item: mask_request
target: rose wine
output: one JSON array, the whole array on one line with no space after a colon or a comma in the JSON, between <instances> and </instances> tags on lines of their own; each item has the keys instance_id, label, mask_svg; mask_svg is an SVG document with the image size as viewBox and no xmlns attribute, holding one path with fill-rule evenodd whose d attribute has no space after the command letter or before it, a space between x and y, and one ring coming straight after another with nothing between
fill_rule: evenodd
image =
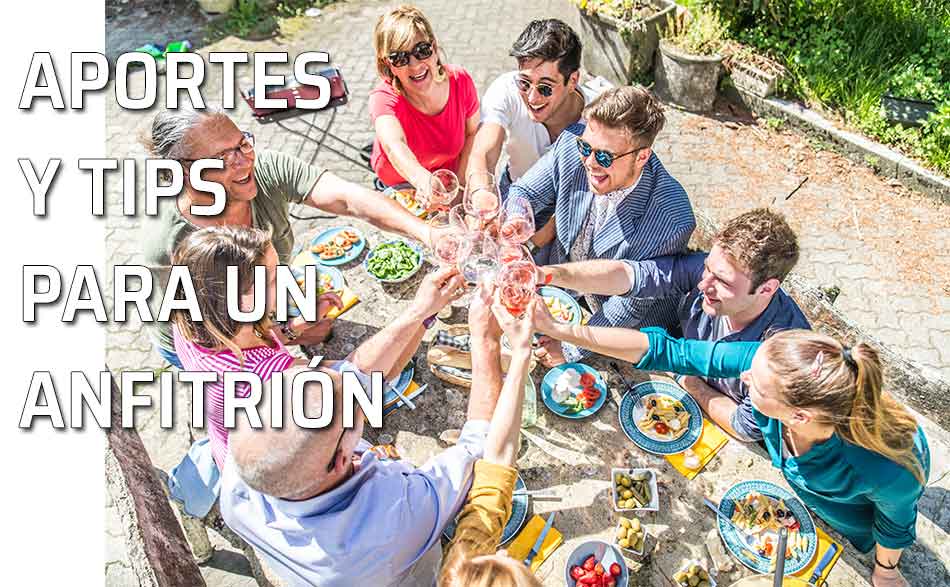
<instances>
[{"instance_id":1,"label":"rose wine","mask_svg":"<svg viewBox=\"0 0 950 587\"><path fill-rule=\"evenodd\" d=\"M445 265L452 265L456 263L458 259L459 249L463 236L459 234L451 233L442 236L438 239L435 246L434 253L439 262Z\"/></svg>"},{"instance_id":2,"label":"rose wine","mask_svg":"<svg viewBox=\"0 0 950 587\"><path fill-rule=\"evenodd\" d=\"M522 244L532 237L534 233L534 227L532 221L522 216L513 216L506 219L502 225L500 231L500 238L507 242L518 244Z\"/></svg>"}]
</instances>

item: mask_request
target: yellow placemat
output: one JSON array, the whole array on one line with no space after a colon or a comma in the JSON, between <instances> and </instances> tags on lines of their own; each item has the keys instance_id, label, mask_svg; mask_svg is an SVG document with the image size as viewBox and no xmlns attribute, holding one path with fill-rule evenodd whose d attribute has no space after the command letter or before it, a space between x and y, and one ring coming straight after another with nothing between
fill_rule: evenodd
<instances>
[{"instance_id":1,"label":"yellow placemat","mask_svg":"<svg viewBox=\"0 0 950 587\"><path fill-rule=\"evenodd\" d=\"M828 565L827 565L816 583L819 587L826 580L829 574L842 554L843 548L841 544L834 540L825 532L821 528L816 525L818 540L818 546L816 550L816 554L808 566L794 575L806 581L810 579L813 572L820 562L827 550L833 544L837 545L837 550L834 556Z\"/></svg>"},{"instance_id":2,"label":"yellow placemat","mask_svg":"<svg viewBox=\"0 0 950 587\"><path fill-rule=\"evenodd\" d=\"M415 390L419 388L419 385L415 381L411 381L408 387L403 393L404 396L409 397ZM397 398L391 402L384 405L384 411L391 407L395 407L401 400L397 395Z\"/></svg>"},{"instance_id":3,"label":"yellow placemat","mask_svg":"<svg viewBox=\"0 0 950 587\"><path fill-rule=\"evenodd\" d=\"M327 318L334 319L338 317L359 302L359 298L348 286L344 286L344 290L339 294L343 303L343 308L333 308L327 313ZM312 256L309 251L304 250L293 259L291 265L297 267L302 267L308 265L314 264ZM317 268L319 274L319 266Z\"/></svg>"},{"instance_id":4,"label":"yellow placemat","mask_svg":"<svg viewBox=\"0 0 950 587\"><path fill-rule=\"evenodd\" d=\"M507 548L508 554L517 561L523 561L528 555L541 533L546 523L545 519L538 515L534 515ZM531 567L532 572L536 572L540 565L563 543L563 536L556 528L552 526L545 538L544 542L532 562Z\"/></svg>"},{"instance_id":5,"label":"yellow placemat","mask_svg":"<svg viewBox=\"0 0 950 587\"><path fill-rule=\"evenodd\" d=\"M666 456L671 465L688 479L693 479L719 451L728 442L729 438L722 430L708 419L704 418L702 432L697 442L693 445L692 449L699 459L700 463L699 467L695 469L689 469L684 464L685 457L683 452Z\"/></svg>"}]
</instances>

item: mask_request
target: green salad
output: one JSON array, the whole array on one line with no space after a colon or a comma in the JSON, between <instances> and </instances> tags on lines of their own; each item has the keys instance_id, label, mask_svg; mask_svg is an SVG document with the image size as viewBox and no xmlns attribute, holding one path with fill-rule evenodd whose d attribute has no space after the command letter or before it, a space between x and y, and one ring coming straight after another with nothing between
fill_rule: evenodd
<instances>
[{"instance_id":1,"label":"green salad","mask_svg":"<svg viewBox=\"0 0 950 587\"><path fill-rule=\"evenodd\" d=\"M420 254L405 242L397 241L382 244L375 249L367 262L367 270L376 277L383 280L395 280L406 276L416 270L420 262Z\"/></svg>"}]
</instances>

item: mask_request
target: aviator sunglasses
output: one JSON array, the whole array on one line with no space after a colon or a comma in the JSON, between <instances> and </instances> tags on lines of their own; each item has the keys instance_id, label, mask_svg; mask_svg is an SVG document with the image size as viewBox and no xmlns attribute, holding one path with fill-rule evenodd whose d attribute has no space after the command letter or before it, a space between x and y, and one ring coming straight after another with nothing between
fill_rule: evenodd
<instances>
[{"instance_id":1,"label":"aviator sunglasses","mask_svg":"<svg viewBox=\"0 0 950 587\"><path fill-rule=\"evenodd\" d=\"M417 43L410 51L397 51L389 53L387 59L393 67L401 68L407 66L410 62L410 56L414 56L417 60L422 61L431 57L433 53L433 47L431 42L424 41Z\"/></svg>"},{"instance_id":2,"label":"aviator sunglasses","mask_svg":"<svg viewBox=\"0 0 950 587\"><path fill-rule=\"evenodd\" d=\"M576 140L579 153L585 159L593 153L598 164L603 168L609 168L615 160L637 152L646 147L642 147L617 155L605 150L595 149L588 143L579 137Z\"/></svg>"},{"instance_id":3,"label":"aviator sunglasses","mask_svg":"<svg viewBox=\"0 0 950 587\"><path fill-rule=\"evenodd\" d=\"M535 87L538 93L543 97L550 97L553 93L553 88L549 84L543 83L533 84L529 81L521 78L517 78L516 83L519 91L525 94L529 93L531 88Z\"/></svg>"}]
</instances>

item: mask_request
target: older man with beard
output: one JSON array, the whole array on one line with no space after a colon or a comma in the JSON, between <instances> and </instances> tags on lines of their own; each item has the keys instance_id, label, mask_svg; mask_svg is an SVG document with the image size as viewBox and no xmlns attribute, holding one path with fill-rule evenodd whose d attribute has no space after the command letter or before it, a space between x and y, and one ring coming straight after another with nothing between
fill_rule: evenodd
<instances>
[{"instance_id":1,"label":"older man with beard","mask_svg":"<svg viewBox=\"0 0 950 587\"><path fill-rule=\"evenodd\" d=\"M641 260L683 252L696 224L688 197L684 189L666 170L651 148L665 121L661 104L643 87L625 86L607 91L585 108L583 115L587 122L582 134L562 133L554 147L509 190L509 198L524 197L533 205L536 226L543 226L553 215L556 226L555 236L535 256L539 265L600 259ZM629 295L585 295L584 299L592 313L589 325L635 327L675 325L676 320L675 301L641 298ZM548 367L584 358L590 352L573 345L545 339L537 355Z\"/></svg>"}]
</instances>

